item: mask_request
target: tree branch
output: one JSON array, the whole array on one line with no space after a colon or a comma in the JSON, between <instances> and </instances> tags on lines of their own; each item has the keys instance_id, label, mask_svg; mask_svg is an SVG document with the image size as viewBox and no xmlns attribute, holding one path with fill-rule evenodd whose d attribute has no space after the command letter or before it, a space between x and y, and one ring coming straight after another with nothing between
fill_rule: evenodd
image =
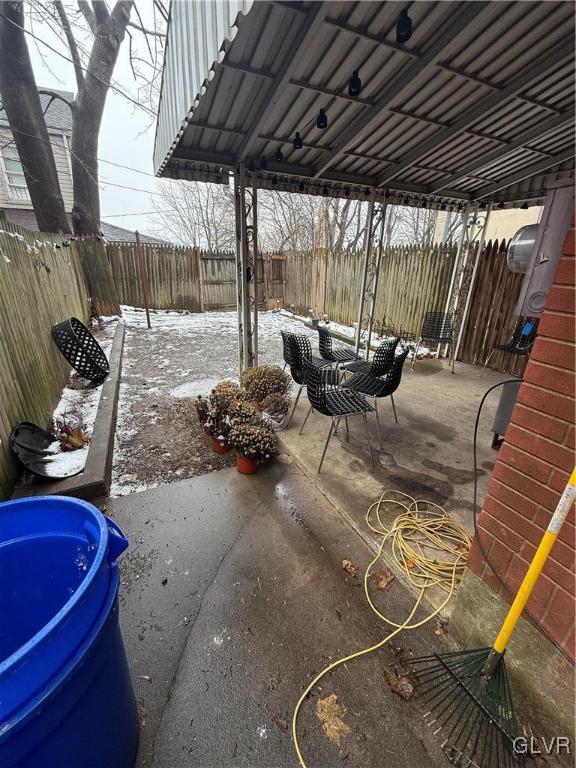
<instances>
[{"instance_id":1,"label":"tree branch","mask_svg":"<svg viewBox=\"0 0 576 768\"><path fill-rule=\"evenodd\" d=\"M73 111L75 107L75 101L70 101L60 93L49 89L38 89L38 93L50 96L51 99L48 105L44 111L45 115L50 104L53 100L57 99L63 102Z\"/></svg>"},{"instance_id":2,"label":"tree branch","mask_svg":"<svg viewBox=\"0 0 576 768\"><path fill-rule=\"evenodd\" d=\"M141 25L131 21L129 21L128 26L138 30L144 33L144 34L158 37L163 38L165 33L158 31L150 30Z\"/></svg>"},{"instance_id":3,"label":"tree branch","mask_svg":"<svg viewBox=\"0 0 576 768\"><path fill-rule=\"evenodd\" d=\"M78 6L93 34L96 34L97 26L95 17L91 7L87 0L78 0Z\"/></svg>"},{"instance_id":4,"label":"tree branch","mask_svg":"<svg viewBox=\"0 0 576 768\"><path fill-rule=\"evenodd\" d=\"M66 37L73 63L78 93L82 88L84 81L83 71L76 41L72 32L70 25L63 3L59 0L55 0L54 5L58 14L62 27Z\"/></svg>"},{"instance_id":5,"label":"tree branch","mask_svg":"<svg viewBox=\"0 0 576 768\"><path fill-rule=\"evenodd\" d=\"M95 19L97 28L101 26L101 25L106 24L110 16L105 0L93 0L92 5L93 12Z\"/></svg>"}]
</instances>

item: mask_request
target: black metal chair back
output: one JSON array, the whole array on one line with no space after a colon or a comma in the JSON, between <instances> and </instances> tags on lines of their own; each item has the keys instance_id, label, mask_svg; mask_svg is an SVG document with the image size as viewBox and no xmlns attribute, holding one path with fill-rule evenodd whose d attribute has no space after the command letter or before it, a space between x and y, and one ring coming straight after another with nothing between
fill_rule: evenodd
<instances>
[{"instance_id":1,"label":"black metal chair back","mask_svg":"<svg viewBox=\"0 0 576 768\"><path fill-rule=\"evenodd\" d=\"M533 344L536 337L538 324L536 320L530 320L522 317L517 324L510 342L506 344L495 345L495 350L505 351L519 355L529 355Z\"/></svg>"},{"instance_id":2,"label":"black metal chair back","mask_svg":"<svg viewBox=\"0 0 576 768\"><path fill-rule=\"evenodd\" d=\"M333 353L332 344L332 338L328 330L321 327L316 327L319 335L319 349L321 357L329 361L334 362L336 361Z\"/></svg>"},{"instance_id":3,"label":"black metal chair back","mask_svg":"<svg viewBox=\"0 0 576 768\"><path fill-rule=\"evenodd\" d=\"M326 394L330 385L326 383L326 378L322 370L313 365L308 359L302 359L305 381L307 388L307 396L312 407L318 412L324 415L332 416L332 411L328 408Z\"/></svg>"},{"instance_id":4,"label":"black metal chair back","mask_svg":"<svg viewBox=\"0 0 576 768\"><path fill-rule=\"evenodd\" d=\"M370 371L370 374L374 376L380 376L384 375L390 370L394 363L395 354L397 346L401 339L399 338L389 339L381 342L374 354Z\"/></svg>"},{"instance_id":5,"label":"black metal chair back","mask_svg":"<svg viewBox=\"0 0 576 768\"><path fill-rule=\"evenodd\" d=\"M387 387L387 391L385 392L385 396L393 394L398 387L401 381L405 361L410 350L406 348L399 354L395 355L393 364L388 373L382 378L386 383Z\"/></svg>"},{"instance_id":6,"label":"black metal chair back","mask_svg":"<svg viewBox=\"0 0 576 768\"><path fill-rule=\"evenodd\" d=\"M312 349L310 341L308 337L302 334L297 334L282 332L283 340L287 348L285 355L285 359L289 366L292 377L297 384L302 385L306 385L306 378L304 366L304 361L308 361L312 366Z\"/></svg>"},{"instance_id":7,"label":"black metal chair back","mask_svg":"<svg viewBox=\"0 0 576 768\"><path fill-rule=\"evenodd\" d=\"M453 339L453 313L433 312L426 312L424 318L420 336L423 341L437 343L451 343Z\"/></svg>"}]
</instances>

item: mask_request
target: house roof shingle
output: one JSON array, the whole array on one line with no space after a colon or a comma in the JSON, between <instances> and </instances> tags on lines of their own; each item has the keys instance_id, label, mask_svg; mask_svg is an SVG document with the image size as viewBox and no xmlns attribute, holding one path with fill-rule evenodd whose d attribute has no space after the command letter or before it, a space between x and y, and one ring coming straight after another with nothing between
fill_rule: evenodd
<instances>
[{"instance_id":1,"label":"house roof shingle","mask_svg":"<svg viewBox=\"0 0 576 768\"><path fill-rule=\"evenodd\" d=\"M46 94L40 94L40 99L43 111L44 111L46 124L49 130L54 130L71 135L72 131L72 116L70 108L64 102L59 99L53 99L50 101L52 97ZM4 109L0 107L0 126L5 126L10 127ZM74 99L74 93L55 89L50 89L60 94L65 98L70 101Z\"/></svg>"}]
</instances>

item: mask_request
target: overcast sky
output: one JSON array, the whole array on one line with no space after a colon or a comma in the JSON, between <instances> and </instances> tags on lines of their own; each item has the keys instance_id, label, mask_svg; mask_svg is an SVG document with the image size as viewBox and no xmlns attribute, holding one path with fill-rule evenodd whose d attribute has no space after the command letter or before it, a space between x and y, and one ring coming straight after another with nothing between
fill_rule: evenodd
<instances>
[{"instance_id":1,"label":"overcast sky","mask_svg":"<svg viewBox=\"0 0 576 768\"><path fill-rule=\"evenodd\" d=\"M153 175L153 152L155 121L150 114L135 106L111 89L108 94L99 140L99 158L136 169L138 173L104 163L100 163L101 199L101 215L107 222L130 229L153 233L155 228L153 215L130 215L154 210L153 201L159 182ZM38 86L72 91L76 90L72 65L40 43L28 38L29 47ZM122 90L137 98L137 86L130 67L127 38L123 44L115 70L113 79ZM62 39L57 39L45 25L34 24L34 33L59 51L68 56L68 52ZM151 2L140 2L138 6L145 25L152 26ZM149 58L142 34L133 32L139 55ZM146 191L132 191L111 186L107 181L140 189ZM27 17L26 25L29 30L30 25Z\"/></svg>"}]
</instances>

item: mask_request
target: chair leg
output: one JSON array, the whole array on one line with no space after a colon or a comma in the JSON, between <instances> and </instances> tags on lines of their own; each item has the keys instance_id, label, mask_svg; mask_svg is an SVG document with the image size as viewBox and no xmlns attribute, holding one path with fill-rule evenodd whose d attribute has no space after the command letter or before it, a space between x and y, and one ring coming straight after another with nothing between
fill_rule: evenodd
<instances>
[{"instance_id":1,"label":"chair leg","mask_svg":"<svg viewBox=\"0 0 576 768\"><path fill-rule=\"evenodd\" d=\"M365 426L366 436L368 444L372 466L375 465L371 442L370 439L366 412L363 412L362 417L363 415L363 419Z\"/></svg>"},{"instance_id":2,"label":"chair leg","mask_svg":"<svg viewBox=\"0 0 576 768\"><path fill-rule=\"evenodd\" d=\"M485 362L480 374L480 379L484 373L487 366L493 354L494 354L495 348L492 348L492 349Z\"/></svg>"},{"instance_id":3,"label":"chair leg","mask_svg":"<svg viewBox=\"0 0 576 768\"><path fill-rule=\"evenodd\" d=\"M454 347L452 342L450 345L451 364L452 368L452 374L456 373L455 372L455 364Z\"/></svg>"},{"instance_id":4,"label":"chair leg","mask_svg":"<svg viewBox=\"0 0 576 768\"><path fill-rule=\"evenodd\" d=\"M340 419L336 420L332 417L329 431L324 447L319 465L317 472L319 474L321 470L330 439L334 431L336 433Z\"/></svg>"},{"instance_id":5,"label":"chair leg","mask_svg":"<svg viewBox=\"0 0 576 768\"><path fill-rule=\"evenodd\" d=\"M379 416L378 408L377 399L378 398L374 397L374 402L376 419L379 441L380 449L383 450L383 444L382 440L380 423Z\"/></svg>"},{"instance_id":6,"label":"chair leg","mask_svg":"<svg viewBox=\"0 0 576 768\"><path fill-rule=\"evenodd\" d=\"M348 442L349 438L349 426L348 419L349 418L345 417L346 435L346 439Z\"/></svg>"},{"instance_id":7,"label":"chair leg","mask_svg":"<svg viewBox=\"0 0 576 768\"><path fill-rule=\"evenodd\" d=\"M416 345L414 352L413 358L412 360L411 371L414 371L414 368L421 341L422 341L422 337L420 337Z\"/></svg>"},{"instance_id":8,"label":"chair leg","mask_svg":"<svg viewBox=\"0 0 576 768\"><path fill-rule=\"evenodd\" d=\"M300 385L295 401L288 420L284 428L287 429L289 426L298 403L303 387L304 386Z\"/></svg>"},{"instance_id":9,"label":"chair leg","mask_svg":"<svg viewBox=\"0 0 576 768\"><path fill-rule=\"evenodd\" d=\"M390 397L394 415L395 421L397 423L398 423L397 410L396 412L395 402L393 396L393 394L391 394Z\"/></svg>"},{"instance_id":10,"label":"chair leg","mask_svg":"<svg viewBox=\"0 0 576 768\"><path fill-rule=\"evenodd\" d=\"M284 372L285 371L287 364L285 361L283 368Z\"/></svg>"},{"instance_id":11,"label":"chair leg","mask_svg":"<svg viewBox=\"0 0 576 768\"><path fill-rule=\"evenodd\" d=\"M301 426L298 434L301 435L308 419L313 409L312 405L310 407L303 422Z\"/></svg>"}]
</instances>

